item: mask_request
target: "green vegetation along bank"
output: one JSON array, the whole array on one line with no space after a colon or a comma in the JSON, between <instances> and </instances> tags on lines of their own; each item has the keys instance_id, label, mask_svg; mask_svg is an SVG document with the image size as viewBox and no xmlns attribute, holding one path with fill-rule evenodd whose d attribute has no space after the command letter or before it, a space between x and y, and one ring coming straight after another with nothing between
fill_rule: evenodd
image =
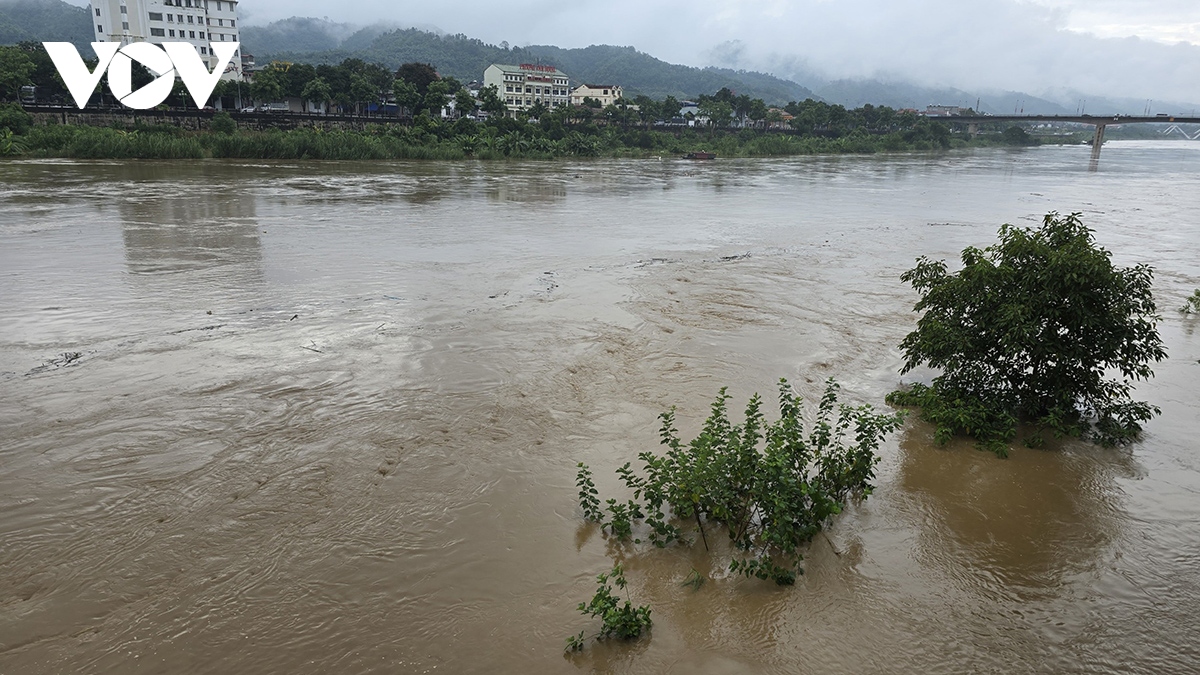
<instances>
[{"instance_id":1,"label":"green vegetation along bank","mask_svg":"<svg viewBox=\"0 0 1200 675\"><path fill-rule=\"evenodd\" d=\"M970 138L953 133L943 124L923 120L908 129L880 133L857 129L840 134L793 131L685 129L663 130L597 124L593 122L564 123L551 117L534 124L505 118L482 123L465 118L450 122L419 115L411 124L369 125L361 131L309 129L244 130L230 116L217 114L208 130L190 131L170 124L142 125L124 128L60 125L33 125L29 115L15 106L0 108L0 155L92 159L170 159L205 158L350 160L504 158L625 157L675 156L697 151L715 152L719 157L764 157L798 155L926 151L1008 143L1004 136Z\"/></svg>"}]
</instances>

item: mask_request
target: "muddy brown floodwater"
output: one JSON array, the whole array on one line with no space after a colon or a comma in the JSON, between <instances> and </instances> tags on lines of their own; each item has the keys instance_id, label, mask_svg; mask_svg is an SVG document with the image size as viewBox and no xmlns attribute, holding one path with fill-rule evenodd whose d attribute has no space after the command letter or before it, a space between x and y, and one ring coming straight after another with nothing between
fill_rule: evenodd
<instances>
[{"instance_id":1,"label":"muddy brown floodwater","mask_svg":"<svg viewBox=\"0 0 1200 675\"><path fill-rule=\"evenodd\" d=\"M894 672L1195 673L1200 665L1200 321L1174 311L1200 282L1200 143L1109 143L1099 173L1087 173L1088 148L698 163L675 160L520 163L324 163L7 161L0 168L0 673L851 673ZM835 375L851 400L878 404L900 380L898 342L914 325L913 294L897 278L920 255L953 258L965 245L990 243L1001 222L1033 223L1050 210L1081 212L1119 264L1151 263L1170 357L1138 392L1163 409L1138 445L1116 451L1070 442L1050 452L1017 448L1006 462L962 444L936 448L929 427L914 420L884 446L875 496L844 514L812 546L794 589L732 578L701 549L621 552L581 522L573 484L576 461L590 463L602 492L617 491L613 469L657 442L657 414L674 403L685 435L696 431L717 388L729 384L737 404L786 375L809 400ZM564 637L595 625L575 611L616 555L625 560L635 600L653 604L653 635L633 644L601 644L564 657ZM680 585L693 566L711 579L696 592Z\"/></svg>"}]
</instances>

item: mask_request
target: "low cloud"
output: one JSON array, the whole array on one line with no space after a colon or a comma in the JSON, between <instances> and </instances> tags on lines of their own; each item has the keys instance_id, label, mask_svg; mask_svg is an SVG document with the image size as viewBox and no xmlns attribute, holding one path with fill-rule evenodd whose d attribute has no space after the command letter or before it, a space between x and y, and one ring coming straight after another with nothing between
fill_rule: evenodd
<instances>
[{"instance_id":1,"label":"low cloud","mask_svg":"<svg viewBox=\"0 0 1200 675\"><path fill-rule=\"evenodd\" d=\"M462 0L453 4L381 0L364 0L339 6L334 21L364 24L386 21L410 25L436 25L451 33L462 33L494 43L551 44L567 47L607 44L628 45L673 62L764 70L797 80L882 77L930 86L1039 92L1069 90L1109 96L1200 101L1200 46L1194 43L1200 23L1200 3L1190 0L864 0L851 3L829 0L668 0L660 3L643 0L509 0L505 2ZM327 16L331 5L313 0L247 0L241 4L247 20L258 24L292 16Z\"/></svg>"}]
</instances>

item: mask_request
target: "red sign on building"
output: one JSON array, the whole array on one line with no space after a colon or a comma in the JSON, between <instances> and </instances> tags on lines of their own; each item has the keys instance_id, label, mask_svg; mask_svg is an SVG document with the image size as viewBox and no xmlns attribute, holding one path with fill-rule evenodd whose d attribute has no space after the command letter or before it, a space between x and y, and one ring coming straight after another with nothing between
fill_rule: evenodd
<instances>
[{"instance_id":1,"label":"red sign on building","mask_svg":"<svg viewBox=\"0 0 1200 675\"><path fill-rule=\"evenodd\" d=\"M552 73L558 70L554 67L534 64L520 64L519 68L523 70L527 70Z\"/></svg>"}]
</instances>

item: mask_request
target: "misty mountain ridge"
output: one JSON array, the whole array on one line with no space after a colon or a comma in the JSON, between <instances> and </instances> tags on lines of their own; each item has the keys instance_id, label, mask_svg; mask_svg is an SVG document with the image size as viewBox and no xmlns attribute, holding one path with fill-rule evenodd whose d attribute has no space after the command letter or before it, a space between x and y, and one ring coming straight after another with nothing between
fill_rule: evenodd
<instances>
[{"instance_id":1,"label":"misty mountain ridge","mask_svg":"<svg viewBox=\"0 0 1200 675\"><path fill-rule=\"evenodd\" d=\"M493 63L517 63L530 62L556 66L569 74L574 82L612 83L621 85L629 96L643 94L656 98L672 95L678 98L689 98L704 93L714 93L723 87L774 103L815 98L813 91L794 82L763 73L722 68L699 68L668 63L630 47L595 45L586 48L566 49L549 45L510 47L506 44L494 45L461 34L449 35L416 28L390 30L377 35L364 46L367 28L339 41L338 34L346 32L345 26L314 19L293 18L252 30L243 28L242 45L261 64L273 59L309 63L336 63L346 58L357 58L395 68L406 62L431 63L440 73L465 81L481 79L487 66ZM307 37L312 30L324 32L318 38Z\"/></svg>"},{"instance_id":2,"label":"misty mountain ridge","mask_svg":"<svg viewBox=\"0 0 1200 675\"><path fill-rule=\"evenodd\" d=\"M708 60L726 67L694 67L667 63L635 48L600 45L571 49L548 45L517 47L491 45L464 35L449 35L433 25L400 28L394 24L377 23L367 26L333 22L327 18L293 17L263 25L243 25L241 38L245 52L254 54L260 64L273 59L319 63L335 62L353 57L397 67L400 63L414 61L433 63L442 73L466 81L482 78L483 69L492 62L514 63L533 62L556 65L571 75L574 82L622 84L628 95L645 94L659 99L669 94L686 99L724 87L776 104L813 97L852 108L867 104L919 109L936 104L969 107L991 114L1092 114L1096 115L1158 113L1191 114L1200 108L1196 103L1098 96L1063 88L1036 94L1016 91L970 90L917 84L901 76L831 80L808 68L803 58L793 57L771 63L767 73L744 68L750 64L741 57L746 45L733 41L717 45L708 52ZM0 0L0 45L28 41L67 41L85 50L93 38L89 9L59 0Z\"/></svg>"},{"instance_id":3,"label":"misty mountain ridge","mask_svg":"<svg viewBox=\"0 0 1200 675\"><path fill-rule=\"evenodd\" d=\"M0 44L8 45L26 41L44 42L49 41L74 43L80 49L86 48L93 38L93 28L88 8L69 4L60 0L0 0Z\"/></svg>"},{"instance_id":4,"label":"misty mountain ridge","mask_svg":"<svg viewBox=\"0 0 1200 675\"><path fill-rule=\"evenodd\" d=\"M1081 114L1100 115L1174 113L1189 113L1200 106L1181 102L1151 101L1147 112L1147 100L1088 95L1074 90L1062 89L1036 95L1024 92L984 90L970 91L949 87L922 86L902 81L891 81L879 79L847 79L828 82L814 87L814 91L825 100L853 108L864 104L885 105L898 109L909 108L922 110L929 105L954 105L993 115L1074 115Z\"/></svg>"}]
</instances>

